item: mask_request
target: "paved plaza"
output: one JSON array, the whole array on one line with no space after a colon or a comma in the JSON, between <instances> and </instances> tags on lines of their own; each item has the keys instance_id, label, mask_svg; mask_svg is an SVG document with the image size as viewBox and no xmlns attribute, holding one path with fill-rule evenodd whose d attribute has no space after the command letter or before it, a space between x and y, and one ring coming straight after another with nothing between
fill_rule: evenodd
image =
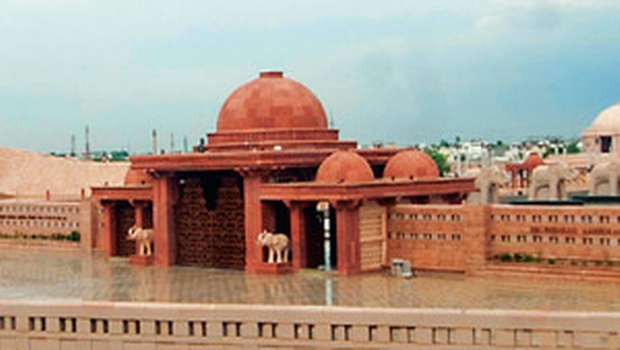
<instances>
[{"instance_id":1,"label":"paved plaza","mask_svg":"<svg viewBox=\"0 0 620 350\"><path fill-rule=\"evenodd\" d=\"M127 301L236 304L325 305L375 307L546 310L620 311L620 284L561 281L557 280L486 277L470 277L461 275L427 274L411 279L398 278L379 273L359 276L341 277L334 273L314 270L303 271L296 274L281 276L250 275L239 271L176 266L171 267L137 266L129 265L127 259L118 258L108 259L100 255L86 256L76 252L54 252L28 249L7 250L3 249L0 260L0 299L12 300Z\"/></svg>"}]
</instances>

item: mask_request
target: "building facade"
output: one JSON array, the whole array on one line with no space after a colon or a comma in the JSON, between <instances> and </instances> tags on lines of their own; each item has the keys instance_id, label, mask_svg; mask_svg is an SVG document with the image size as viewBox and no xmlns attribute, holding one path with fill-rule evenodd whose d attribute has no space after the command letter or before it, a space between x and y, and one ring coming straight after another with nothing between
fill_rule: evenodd
<instances>
[{"instance_id":1,"label":"building facade","mask_svg":"<svg viewBox=\"0 0 620 350\"><path fill-rule=\"evenodd\" d=\"M153 262L158 265L174 264L236 269L264 273L279 273L331 266L342 274L352 274L383 269L394 259L409 260L414 269L470 273L526 267L535 269L589 267L593 276L602 270L614 274L620 263L620 206L561 205L550 202L543 205L491 205L464 204L464 199L475 190L473 178L441 178L433 160L423 152L409 149L358 149L356 142L339 140L337 130L329 129L326 116L318 99L307 88L277 72L266 72L233 92L221 108L215 132L207 134L208 142L202 144L191 154L134 156L123 186L94 187L92 200L99 214L90 245L110 256L130 256L136 252L135 243L126 239L128 229L134 225L154 229ZM269 263L266 249L257 243L257 235L264 230L283 233L290 239L290 263ZM532 154L522 166L511 168L513 186L525 186L534 167L543 164L541 157Z\"/></svg>"},{"instance_id":2,"label":"building facade","mask_svg":"<svg viewBox=\"0 0 620 350\"><path fill-rule=\"evenodd\" d=\"M387 221L388 239L388 259L401 259L410 260L414 269L461 272L475 274L495 269L506 272L528 269L530 273L551 269L556 273L569 272L579 268L586 268L593 279L599 273L601 277L620 276L620 207L605 205L475 205L470 204L457 206L435 205L398 205L390 207Z\"/></svg>"},{"instance_id":3,"label":"building facade","mask_svg":"<svg viewBox=\"0 0 620 350\"><path fill-rule=\"evenodd\" d=\"M583 151L590 154L599 155L612 154L616 156L620 154L620 102L607 108L601 112L586 130L582 133Z\"/></svg>"},{"instance_id":4,"label":"building facade","mask_svg":"<svg viewBox=\"0 0 620 350\"><path fill-rule=\"evenodd\" d=\"M263 72L259 78L243 85L233 92L224 104L219 114L216 132L207 135L208 140L196 153L132 157L125 186L93 188L93 200L103 213L92 244L110 255L131 255L133 248L123 237L132 224L154 228L154 263L161 265L177 264L242 269L249 271L274 273L324 265L328 259L344 275L379 269L387 257L384 222L388 206L402 201L414 203L461 203L468 193L474 190L473 179L440 179L436 165L428 155L416 150L382 149L359 150L356 142L339 140L337 130L329 129L326 115L320 102L309 89L277 72ZM255 243L257 235L264 229L287 234L291 243L291 264L270 264L266 262L266 250ZM330 234L326 239L324 211L316 211L319 203L326 206L330 224Z\"/></svg>"}]
</instances>

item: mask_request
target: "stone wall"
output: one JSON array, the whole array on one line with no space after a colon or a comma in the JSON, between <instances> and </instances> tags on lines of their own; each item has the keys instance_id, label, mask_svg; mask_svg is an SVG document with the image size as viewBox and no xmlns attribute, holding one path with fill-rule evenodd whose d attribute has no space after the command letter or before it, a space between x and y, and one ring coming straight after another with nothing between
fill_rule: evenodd
<instances>
[{"instance_id":1,"label":"stone wall","mask_svg":"<svg viewBox=\"0 0 620 350\"><path fill-rule=\"evenodd\" d=\"M491 206L469 205L397 205L389 208L388 221L388 260L396 258L410 260L414 268L421 269L468 272L483 268L485 263L498 262L502 259L514 261L516 255L531 263L620 269L620 206L529 206L495 205Z\"/></svg>"},{"instance_id":2,"label":"stone wall","mask_svg":"<svg viewBox=\"0 0 620 350\"><path fill-rule=\"evenodd\" d=\"M90 211L88 206L83 205L78 201L61 202L49 201L19 200L10 199L0 201L0 242L4 245L31 245L56 247L79 246L83 233L88 230L85 226L90 220ZM81 234L77 237L74 232Z\"/></svg>"},{"instance_id":3,"label":"stone wall","mask_svg":"<svg viewBox=\"0 0 620 350\"><path fill-rule=\"evenodd\" d=\"M417 269L465 272L466 268L464 237L463 222L463 207L454 205L397 205L389 208L388 221L388 262L395 258L408 260L412 262L412 267Z\"/></svg>"},{"instance_id":4,"label":"stone wall","mask_svg":"<svg viewBox=\"0 0 620 350\"><path fill-rule=\"evenodd\" d=\"M0 348L29 350L50 349L242 349L349 349L353 348L374 349L527 349L531 348L552 349L617 349L620 345L620 313L510 311L490 310L415 309L352 308L299 306L160 304L97 302L61 303L7 302L0 302Z\"/></svg>"},{"instance_id":5,"label":"stone wall","mask_svg":"<svg viewBox=\"0 0 620 350\"><path fill-rule=\"evenodd\" d=\"M210 267L243 269L245 262L245 238L243 193L239 179L235 174L221 173L206 174L201 177L189 177L185 179L182 187L175 217L177 237L177 263L183 265L196 265Z\"/></svg>"},{"instance_id":6,"label":"stone wall","mask_svg":"<svg viewBox=\"0 0 620 350\"><path fill-rule=\"evenodd\" d=\"M490 215L490 225L487 232L491 256L507 253L526 253L536 257L558 259L566 259L576 261L590 261L603 263L611 261L620 261L620 207L605 206L563 207L547 207L493 206Z\"/></svg>"}]
</instances>

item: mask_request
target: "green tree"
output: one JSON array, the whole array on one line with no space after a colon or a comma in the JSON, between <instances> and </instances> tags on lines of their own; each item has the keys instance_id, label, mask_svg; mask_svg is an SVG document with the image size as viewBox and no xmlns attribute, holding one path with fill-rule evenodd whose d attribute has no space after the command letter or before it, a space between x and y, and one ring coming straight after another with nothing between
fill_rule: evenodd
<instances>
[{"instance_id":1,"label":"green tree","mask_svg":"<svg viewBox=\"0 0 620 350\"><path fill-rule=\"evenodd\" d=\"M567 153L571 154L580 153L581 151L581 150L578 145L577 142L571 142L567 147Z\"/></svg>"},{"instance_id":2,"label":"green tree","mask_svg":"<svg viewBox=\"0 0 620 350\"><path fill-rule=\"evenodd\" d=\"M425 151L435 162L439 170L441 177L452 169L450 167L445 156L436 150L432 149L426 149Z\"/></svg>"},{"instance_id":3,"label":"green tree","mask_svg":"<svg viewBox=\"0 0 620 350\"><path fill-rule=\"evenodd\" d=\"M456 147L460 147L461 143L461 141L462 141L460 136L456 136L455 139L454 146Z\"/></svg>"}]
</instances>

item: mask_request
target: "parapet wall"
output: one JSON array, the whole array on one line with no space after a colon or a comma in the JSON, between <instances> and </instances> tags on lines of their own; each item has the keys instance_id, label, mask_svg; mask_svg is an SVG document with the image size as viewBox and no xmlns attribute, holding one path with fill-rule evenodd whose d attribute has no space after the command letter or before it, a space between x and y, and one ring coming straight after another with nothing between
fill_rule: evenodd
<instances>
[{"instance_id":1,"label":"parapet wall","mask_svg":"<svg viewBox=\"0 0 620 350\"><path fill-rule=\"evenodd\" d=\"M491 211L490 224L487 235L492 255L521 252L530 254L536 257L591 261L600 263L611 262L620 262L620 207L600 206L568 207L548 207L494 206Z\"/></svg>"},{"instance_id":2,"label":"parapet wall","mask_svg":"<svg viewBox=\"0 0 620 350\"><path fill-rule=\"evenodd\" d=\"M494 205L490 206L470 205L395 205L388 210L388 260L395 258L411 260L414 268L447 271L475 271L471 257L480 253L488 263L506 257L514 258L516 253L530 260L552 264L568 262L569 265L594 266L600 268L620 266L620 206L528 206Z\"/></svg>"},{"instance_id":3,"label":"parapet wall","mask_svg":"<svg viewBox=\"0 0 620 350\"><path fill-rule=\"evenodd\" d=\"M433 309L389 309L248 305L210 305L119 303L62 303L0 302L0 348L29 350L50 349L225 349L290 349L295 348L330 349L346 349L361 347L365 349L482 349L541 348L614 349L620 347L620 313L555 312Z\"/></svg>"},{"instance_id":4,"label":"parapet wall","mask_svg":"<svg viewBox=\"0 0 620 350\"><path fill-rule=\"evenodd\" d=\"M459 205L397 205L389 208L388 221L388 247L387 251L388 261L397 258L411 261L414 268L419 269L451 271L459 271L464 272L466 268L466 254L464 242L467 238L463 229L464 207Z\"/></svg>"},{"instance_id":5,"label":"parapet wall","mask_svg":"<svg viewBox=\"0 0 620 350\"><path fill-rule=\"evenodd\" d=\"M50 246L61 246L65 247L72 246L78 247L83 235L89 236L90 216L89 206L84 202L75 201L67 202L44 201L10 200L0 201L0 243L7 244L20 244Z\"/></svg>"}]
</instances>

